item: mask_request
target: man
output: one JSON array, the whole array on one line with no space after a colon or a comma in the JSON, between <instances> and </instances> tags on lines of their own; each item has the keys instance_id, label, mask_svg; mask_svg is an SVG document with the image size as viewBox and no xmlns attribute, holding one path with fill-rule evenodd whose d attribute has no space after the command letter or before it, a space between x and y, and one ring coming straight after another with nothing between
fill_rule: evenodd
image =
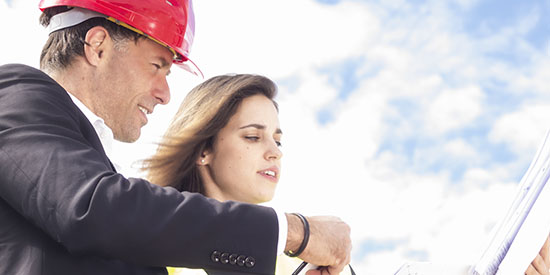
<instances>
[{"instance_id":1,"label":"man","mask_svg":"<svg viewBox=\"0 0 550 275\"><path fill-rule=\"evenodd\" d=\"M165 266L199 267L214 271L225 271L237 274L273 274L277 252L297 253L302 259L327 268L309 274L337 274L350 260L351 245L348 226L336 217L309 217L304 221L298 215L278 214L271 208L237 203L219 203L197 194L180 193L173 189L160 188L141 179L127 179L118 174L105 153L110 138L133 143L140 135L140 130L157 104L167 104L171 97L166 79L172 63L187 66L193 31L193 13L190 0L42 0L39 7L44 11L40 22L50 27L51 33L41 55L41 71L22 65L0 66L0 226L0 274L166 274Z\"/></svg>"}]
</instances>

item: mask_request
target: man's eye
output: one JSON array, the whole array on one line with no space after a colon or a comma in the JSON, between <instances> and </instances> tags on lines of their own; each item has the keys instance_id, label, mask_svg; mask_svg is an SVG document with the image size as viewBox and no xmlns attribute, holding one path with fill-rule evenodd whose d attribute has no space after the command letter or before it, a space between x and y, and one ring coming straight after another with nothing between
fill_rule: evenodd
<instances>
[{"instance_id":1,"label":"man's eye","mask_svg":"<svg viewBox=\"0 0 550 275\"><path fill-rule=\"evenodd\" d=\"M281 147L282 145L283 144L279 141L275 141L278 147Z\"/></svg>"},{"instance_id":2,"label":"man's eye","mask_svg":"<svg viewBox=\"0 0 550 275\"><path fill-rule=\"evenodd\" d=\"M259 138L258 136L246 136L245 138L252 141L256 141L260 139Z\"/></svg>"}]
</instances>

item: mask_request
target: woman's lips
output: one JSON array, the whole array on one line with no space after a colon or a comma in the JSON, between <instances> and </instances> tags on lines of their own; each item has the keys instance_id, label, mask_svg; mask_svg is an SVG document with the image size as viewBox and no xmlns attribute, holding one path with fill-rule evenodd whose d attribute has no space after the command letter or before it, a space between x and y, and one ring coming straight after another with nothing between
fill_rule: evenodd
<instances>
[{"instance_id":1,"label":"woman's lips","mask_svg":"<svg viewBox=\"0 0 550 275\"><path fill-rule=\"evenodd\" d=\"M277 167L273 167L263 170L259 171L258 174L274 182L278 182L278 169Z\"/></svg>"}]
</instances>

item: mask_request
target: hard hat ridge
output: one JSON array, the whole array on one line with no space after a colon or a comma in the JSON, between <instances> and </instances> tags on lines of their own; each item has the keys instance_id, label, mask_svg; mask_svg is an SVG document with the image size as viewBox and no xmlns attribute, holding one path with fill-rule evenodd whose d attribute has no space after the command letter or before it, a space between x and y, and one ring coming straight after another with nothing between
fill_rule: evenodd
<instances>
[{"instance_id":1,"label":"hard hat ridge","mask_svg":"<svg viewBox=\"0 0 550 275\"><path fill-rule=\"evenodd\" d=\"M91 10L75 7L74 7L69 10L65 12L54 15L50 20L50 22L47 28L48 33L52 33L52 32L79 24L89 19L97 17L102 17L106 18L107 16L97 12Z\"/></svg>"}]
</instances>

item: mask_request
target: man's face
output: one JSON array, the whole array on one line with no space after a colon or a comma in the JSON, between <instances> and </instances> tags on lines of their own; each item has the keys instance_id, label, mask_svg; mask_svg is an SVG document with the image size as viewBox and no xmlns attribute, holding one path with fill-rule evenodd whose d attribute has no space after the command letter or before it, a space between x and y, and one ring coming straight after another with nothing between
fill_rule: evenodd
<instances>
[{"instance_id":1,"label":"man's face","mask_svg":"<svg viewBox=\"0 0 550 275\"><path fill-rule=\"evenodd\" d=\"M105 50L102 54L105 61L99 64L95 74L94 93L92 111L104 120L107 126L112 129L115 139L125 142L135 142L141 134L141 129L148 121L147 115L153 112L154 107L158 104L167 104L170 99L170 93L166 78L169 73L172 62L172 53L166 48L146 38L141 38L136 43L132 41L123 42L122 49L116 48L112 45L109 50Z\"/></svg>"}]
</instances>

